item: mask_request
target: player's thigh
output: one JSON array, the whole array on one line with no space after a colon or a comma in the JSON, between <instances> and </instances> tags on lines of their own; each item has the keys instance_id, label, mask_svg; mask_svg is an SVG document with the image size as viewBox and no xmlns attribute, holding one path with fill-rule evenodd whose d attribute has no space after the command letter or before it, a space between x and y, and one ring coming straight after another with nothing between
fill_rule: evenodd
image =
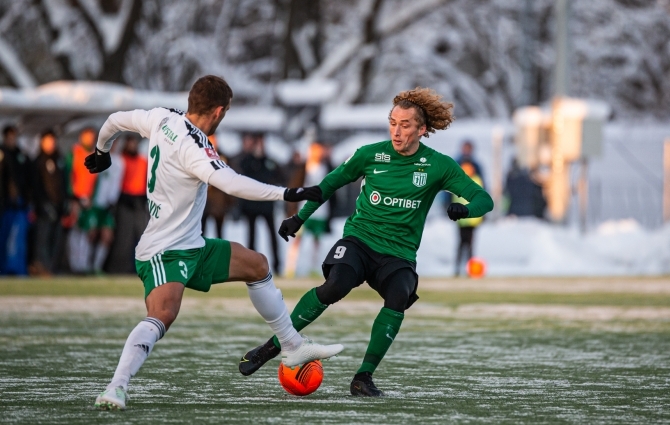
<instances>
[{"instance_id":1,"label":"player's thigh","mask_svg":"<svg viewBox=\"0 0 670 425\"><path fill-rule=\"evenodd\" d=\"M266 277L270 271L267 259L264 255L244 247L240 243L230 242L231 252L230 256L229 275L227 281L235 281L254 282L262 279Z\"/></svg>"},{"instance_id":2,"label":"player's thigh","mask_svg":"<svg viewBox=\"0 0 670 425\"><path fill-rule=\"evenodd\" d=\"M416 291L418 287L418 276L415 270L415 263L409 261L401 258L386 255L379 258L374 269L371 273L367 280L369 284L385 301L385 307L401 312L409 308L418 298Z\"/></svg>"}]
</instances>

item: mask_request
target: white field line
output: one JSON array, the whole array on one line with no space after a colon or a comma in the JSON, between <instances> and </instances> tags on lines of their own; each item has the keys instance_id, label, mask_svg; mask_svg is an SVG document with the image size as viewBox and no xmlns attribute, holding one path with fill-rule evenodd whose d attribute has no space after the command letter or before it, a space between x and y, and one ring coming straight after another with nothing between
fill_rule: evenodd
<instances>
[{"instance_id":1,"label":"white field line","mask_svg":"<svg viewBox=\"0 0 670 425\"><path fill-rule=\"evenodd\" d=\"M670 307L585 306L558 305L508 304L466 304L455 308L418 301L407 313L407 317L429 317L459 319L490 319L527 320L543 318L550 319L582 321L648 320L670 320ZM96 315L135 314L141 317L146 312L143 300L127 297L55 297L12 296L0 298L0 315L18 316L51 313L72 313ZM248 299L213 298L209 299L187 299L183 301L181 312L188 315L197 314L234 317L243 316L255 317L258 315ZM382 302L344 300L330 307L329 312L344 315L375 315L382 306ZM286 301L290 311L295 306L295 301Z\"/></svg>"}]
</instances>

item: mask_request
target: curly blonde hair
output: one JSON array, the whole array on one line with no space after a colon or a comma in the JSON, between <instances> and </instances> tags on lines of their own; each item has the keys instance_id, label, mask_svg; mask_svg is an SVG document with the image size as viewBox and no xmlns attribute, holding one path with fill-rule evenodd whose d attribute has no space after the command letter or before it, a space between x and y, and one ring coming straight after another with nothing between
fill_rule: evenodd
<instances>
[{"instance_id":1,"label":"curly blonde hair","mask_svg":"<svg viewBox=\"0 0 670 425\"><path fill-rule=\"evenodd\" d=\"M423 136L429 137L429 133L435 133L436 130L442 130L447 129L454 120L452 103L442 101L442 96L437 93L432 89L428 88L417 87L414 89L401 92L393 99L393 107L399 106L403 109L407 109L411 108L415 109L419 126L426 124L426 131Z\"/></svg>"}]
</instances>

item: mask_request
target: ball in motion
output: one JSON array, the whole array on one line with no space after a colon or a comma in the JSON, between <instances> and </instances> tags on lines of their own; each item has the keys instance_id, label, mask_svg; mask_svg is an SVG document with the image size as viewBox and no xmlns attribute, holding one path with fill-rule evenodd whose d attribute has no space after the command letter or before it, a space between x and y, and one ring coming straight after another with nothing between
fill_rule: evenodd
<instances>
[{"instance_id":1,"label":"ball in motion","mask_svg":"<svg viewBox=\"0 0 670 425\"><path fill-rule=\"evenodd\" d=\"M480 278L484 276L486 271L486 264L484 260L476 257L471 257L466 265L466 270L469 277L474 278Z\"/></svg>"},{"instance_id":2,"label":"ball in motion","mask_svg":"<svg viewBox=\"0 0 670 425\"><path fill-rule=\"evenodd\" d=\"M298 396L306 396L316 391L322 382L323 378L323 369L321 361L316 360L291 368L286 366L282 363L280 363L278 374L279 381L282 387L289 393Z\"/></svg>"}]
</instances>

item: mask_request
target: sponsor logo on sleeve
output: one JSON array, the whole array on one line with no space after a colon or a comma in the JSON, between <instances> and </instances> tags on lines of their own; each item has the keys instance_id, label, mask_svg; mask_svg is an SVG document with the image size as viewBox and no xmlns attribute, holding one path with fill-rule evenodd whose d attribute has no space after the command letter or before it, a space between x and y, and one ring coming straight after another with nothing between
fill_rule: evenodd
<instances>
[{"instance_id":1,"label":"sponsor logo on sleeve","mask_svg":"<svg viewBox=\"0 0 670 425\"><path fill-rule=\"evenodd\" d=\"M204 148L205 151L208 157L212 159L220 159L219 155L218 154L215 149L211 148Z\"/></svg>"}]
</instances>

